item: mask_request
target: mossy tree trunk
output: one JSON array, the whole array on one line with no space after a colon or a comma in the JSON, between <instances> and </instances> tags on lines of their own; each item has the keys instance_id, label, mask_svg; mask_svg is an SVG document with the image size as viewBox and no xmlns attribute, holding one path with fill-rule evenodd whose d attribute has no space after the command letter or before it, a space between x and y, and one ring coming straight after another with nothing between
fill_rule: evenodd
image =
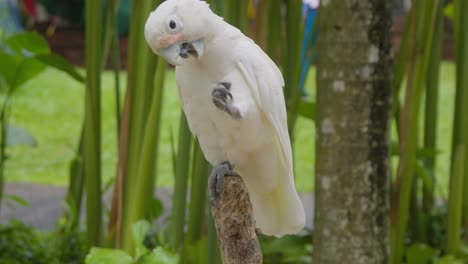
<instances>
[{"instance_id":1,"label":"mossy tree trunk","mask_svg":"<svg viewBox=\"0 0 468 264\"><path fill-rule=\"evenodd\" d=\"M317 100L317 125L316 192L316 200L314 234L314 263L387 263L389 254L389 200L388 189L390 177L390 135L392 60L391 42L392 8L392 0L330 0L321 2L318 45Z\"/></svg>"}]
</instances>

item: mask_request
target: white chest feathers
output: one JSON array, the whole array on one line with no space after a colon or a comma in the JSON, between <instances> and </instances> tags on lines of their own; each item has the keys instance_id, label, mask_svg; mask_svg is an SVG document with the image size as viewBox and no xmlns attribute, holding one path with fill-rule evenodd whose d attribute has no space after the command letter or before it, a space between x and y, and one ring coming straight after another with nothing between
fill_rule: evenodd
<instances>
[{"instance_id":1,"label":"white chest feathers","mask_svg":"<svg viewBox=\"0 0 468 264\"><path fill-rule=\"evenodd\" d=\"M202 67L195 67L185 66L177 69L177 80L180 96L182 106L187 118L190 129L198 139L205 155L208 161L213 165L227 160L237 164L244 162L245 154L253 151L260 146L272 140L271 129L265 119L264 115L255 103L249 88L240 71L234 69L229 73L223 77L215 79L211 78ZM212 92L214 88L218 87L220 82L228 82L232 84L230 90L233 100L233 105L239 109L241 114L241 119L235 119L217 108L212 101Z\"/></svg>"}]
</instances>

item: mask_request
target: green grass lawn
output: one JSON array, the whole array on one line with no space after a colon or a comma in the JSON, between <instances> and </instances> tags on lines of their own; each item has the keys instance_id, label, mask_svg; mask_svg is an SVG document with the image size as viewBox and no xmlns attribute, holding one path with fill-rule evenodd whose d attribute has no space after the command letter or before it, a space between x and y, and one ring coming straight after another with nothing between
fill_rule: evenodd
<instances>
[{"instance_id":1,"label":"green grass lawn","mask_svg":"<svg viewBox=\"0 0 468 264\"><path fill-rule=\"evenodd\" d=\"M74 157L78 141L83 118L84 96L84 87L66 75L53 69L49 69L16 91L10 112L10 123L26 128L35 136L38 142L38 146L34 148L24 146L10 147L7 152L9 159L6 164L6 181L11 182L28 182L63 185L68 183L68 167L70 160ZM440 179L440 187L439 192L444 193L448 184L449 156L451 137L451 123L453 110L454 86L454 65L450 63L443 63L441 78L441 102L439 106L438 148L440 152L437 163L437 173ZM163 119L157 175L157 182L159 186L172 186L173 178L171 155L170 132L177 136L178 118L180 114L180 110L175 82L174 71L169 71L167 75L163 109ZM104 182L108 182L114 178L117 158L116 151L117 140L116 135L114 81L112 73L107 72L103 74L102 101L102 148L103 172ZM314 141L315 137L314 124L308 120L299 117L295 137L296 141L295 148L296 183L300 191L312 191L314 184L313 175L315 146ZM307 86L310 94L314 95L315 79L315 74L313 70L309 76ZM122 82L124 85L126 76L122 76Z\"/></svg>"}]
</instances>

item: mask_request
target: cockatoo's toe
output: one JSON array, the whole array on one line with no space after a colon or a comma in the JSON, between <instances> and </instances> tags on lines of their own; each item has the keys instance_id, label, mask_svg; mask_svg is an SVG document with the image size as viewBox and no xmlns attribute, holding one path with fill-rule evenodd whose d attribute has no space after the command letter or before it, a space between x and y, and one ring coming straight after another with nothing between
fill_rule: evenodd
<instances>
[{"instance_id":1,"label":"cockatoo's toe","mask_svg":"<svg viewBox=\"0 0 468 264\"><path fill-rule=\"evenodd\" d=\"M230 91L231 86L231 82L220 82L217 87L212 90L212 101L217 108L225 112L235 119L239 119L242 117L238 108L235 106L233 104L234 99Z\"/></svg>"},{"instance_id":2,"label":"cockatoo's toe","mask_svg":"<svg viewBox=\"0 0 468 264\"><path fill-rule=\"evenodd\" d=\"M209 178L209 192L211 205L213 206L216 200L221 194L223 190L224 177L238 175L237 173L233 171L233 166L230 162L226 161L222 162L214 167L211 174Z\"/></svg>"}]
</instances>

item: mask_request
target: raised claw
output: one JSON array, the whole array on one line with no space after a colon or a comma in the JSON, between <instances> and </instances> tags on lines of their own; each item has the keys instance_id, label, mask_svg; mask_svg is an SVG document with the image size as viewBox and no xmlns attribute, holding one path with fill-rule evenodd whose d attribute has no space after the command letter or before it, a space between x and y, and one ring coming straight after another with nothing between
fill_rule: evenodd
<instances>
[{"instance_id":1,"label":"raised claw","mask_svg":"<svg viewBox=\"0 0 468 264\"><path fill-rule=\"evenodd\" d=\"M231 84L230 82L220 82L217 87L212 90L212 101L217 108L229 114L232 118L236 119L240 119L242 117L238 108L232 104L233 100L233 96L230 92Z\"/></svg>"}]
</instances>

